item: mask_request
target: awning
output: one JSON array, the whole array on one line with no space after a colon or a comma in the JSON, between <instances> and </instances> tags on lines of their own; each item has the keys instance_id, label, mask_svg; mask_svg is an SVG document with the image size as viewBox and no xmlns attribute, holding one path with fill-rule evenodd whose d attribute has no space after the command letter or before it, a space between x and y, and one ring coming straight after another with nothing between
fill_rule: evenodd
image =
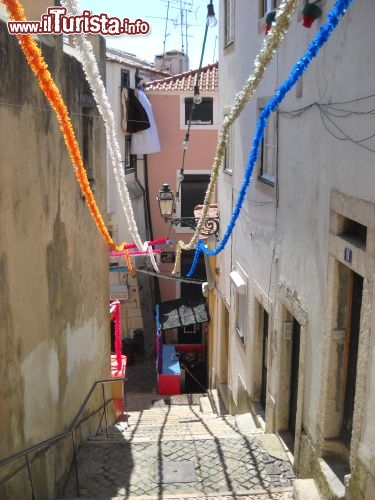
<instances>
[{"instance_id":1,"label":"awning","mask_svg":"<svg viewBox=\"0 0 375 500\"><path fill-rule=\"evenodd\" d=\"M159 304L160 312L160 318L161 330L165 330L209 321L209 317L207 309L205 298L198 298L200 299L187 301L183 299L179 299L163 302Z\"/></svg>"}]
</instances>

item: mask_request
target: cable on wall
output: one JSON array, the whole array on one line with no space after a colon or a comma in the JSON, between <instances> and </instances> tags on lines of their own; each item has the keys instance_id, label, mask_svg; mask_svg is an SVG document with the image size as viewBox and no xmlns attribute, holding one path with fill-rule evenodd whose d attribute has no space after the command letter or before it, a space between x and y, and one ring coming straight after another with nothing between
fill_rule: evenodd
<instances>
[{"instance_id":1,"label":"cable on wall","mask_svg":"<svg viewBox=\"0 0 375 500\"><path fill-rule=\"evenodd\" d=\"M196 245L208 214L209 208L212 201L220 169L224 156L230 127L240 115L246 105L250 100L261 81L265 72L288 29L292 18L299 4L299 0L284 0L277 10L276 18L267 36L264 40L259 54L255 58L251 72L242 89L235 97L235 102L227 116L225 117L219 137L219 141L216 150L209 184L204 199L201 218L198 223L194 234L191 239L187 244L180 240L177 244L175 265L173 271L174 275L177 271L181 257L181 250L193 250Z\"/></svg>"},{"instance_id":2,"label":"cable on wall","mask_svg":"<svg viewBox=\"0 0 375 500\"><path fill-rule=\"evenodd\" d=\"M314 38L310 43L305 53L297 62L293 67L288 78L279 86L274 95L268 102L260 114L257 124L243 181L236 204L229 223L222 239L216 249L212 250L208 249L201 240L198 241L192 265L190 270L187 276L192 276L195 270L201 250L208 256L215 256L223 250L233 230L240 213L245 196L250 183L253 169L257 159L260 147L269 116L275 111L286 95L308 68L312 60L316 57L320 50L329 39L339 23L340 19L346 14L348 8L353 0L337 0L327 17L327 21L323 24Z\"/></svg>"}]
</instances>

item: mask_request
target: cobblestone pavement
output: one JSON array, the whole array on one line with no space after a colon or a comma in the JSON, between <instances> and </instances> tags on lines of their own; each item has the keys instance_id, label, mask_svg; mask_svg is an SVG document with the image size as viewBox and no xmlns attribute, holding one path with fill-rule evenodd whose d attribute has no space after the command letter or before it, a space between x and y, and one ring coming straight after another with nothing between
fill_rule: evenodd
<instances>
[{"instance_id":1,"label":"cobblestone pavement","mask_svg":"<svg viewBox=\"0 0 375 500\"><path fill-rule=\"evenodd\" d=\"M99 436L81 444L78 456L80 492L81 497L106 499L113 498L161 498L181 500L186 498L244 498L284 500L292 498L291 492L294 475L284 450L275 435L263 434L260 430L251 434L241 432L236 424L236 417L227 415L219 416L211 412L201 412L199 405L199 395L185 395L173 397L163 397L156 394L150 385L128 387L128 416L126 421L118 423L110 428L108 437ZM72 498L76 496L75 478L73 473L68 482L64 498Z\"/></svg>"}]
</instances>

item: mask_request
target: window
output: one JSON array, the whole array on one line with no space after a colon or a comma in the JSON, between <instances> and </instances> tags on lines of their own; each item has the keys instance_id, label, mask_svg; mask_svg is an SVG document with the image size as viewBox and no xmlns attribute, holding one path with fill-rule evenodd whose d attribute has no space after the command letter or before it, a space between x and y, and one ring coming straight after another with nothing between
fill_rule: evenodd
<instances>
[{"instance_id":1,"label":"window","mask_svg":"<svg viewBox=\"0 0 375 500\"><path fill-rule=\"evenodd\" d=\"M121 88L129 88L130 86L130 74L129 70L121 69Z\"/></svg>"},{"instance_id":2,"label":"window","mask_svg":"<svg viewBox=\"0 0 375 500\"><path fill-rule=\"evenodd\" d=\"M223 165L223 171L228 174L232 174L232 165L233 161L232 154L232 132L229 128L227 142L225 147Z\"/></svg>"},{"instance_id":3,"label":"window","mask_svg":"<svg viewBox=\"0 0 375 500\"><path fill-rule=\"evenodd\" d=\"M131 173L135 172L136 168L137 160L137 155L131 154L130 153L131 135L126 135L125 138L125 149L124 164L124 168L125 174Z\"/></svg>"},{"instance_id":4,"label":"window","mask_svg":"<svg viewBox=\"0 0 375 500\"><path fill-rule=\"evenodd\" d=\"M276 0L259 0L259 17L260 19L266 16L267 13L275 9L276 7Z\"/></svg>"},{"instance_id":5,"label":"window","mask_svg":"<svg viewBox=\"0 0 375 500\"><path fill-rule=\"evenodd\" d=\"M359 248L366 249L367 233L367 226L363 225L358 222L346 217L342 216L340 218L342 229L340 236L347 241Z\"/></svg>"},{"instance_id":6,"label":"window","mask_svg":"<svg viewBox=\"0 0 375 500\"><path fill-rule=\"evenodd\" d=\"M224 33L224 47L234 42L234 0L225 0L224 5L225 26Z\"/></svg>"},{"instance_id":7,"label":"window","mask_svg":"<svg viewBox=\"0 0 375 500\"><path fill-rule=\"evenodd\" d=\"M181 217L194 217L194 209L196 205L203 203L205 195L210 178L209 174L184 174L184 179L181 183L180 192L181 203L180 201ZM187 228L189 225L181 223L181 227Z\"/></svg>"},{"instance_id":8,"label":"window","mask_svg":"<svg viewBox=\"0 0 375 500\"><path fill-rule=\"evenodd\" d=\"M203 97L202 101L199 105L195 105L193 112L191 124L194 125L213 125L213 97ZM185 98L185 125L188 125L190 117L191 108L193 103L193 98Z\"/></svg>"},{"instance_id":9,"label":"window","mask_svg":"<svg viewBox=\"0 0 375 500\"><path fill-rule=\"evenodd\" d=\"M93 188L95 180L94 165L94 148L93 125L93 113L94 109L93 106L90 106L90 96L83 96L83 104L84 104L81 108L81 137L82 159L91 188Z\"/></svg>"},{"instance_id":10,"label":"window","mask_svg":"<svg viewBox=\"0 0 375 500\"><path fill-rule=\"evenodd\" d=\"M234 270L228 274L233 285L234 297L235 319L235 328L236 332L239 336L242 342L244 342L246 328L247 306L247 282L245 277L244 279L245 273Z\"/></svg>"},{"instance_id":11,"label":"window","mask_svg":"<svg viewBox=\"0 0 375 500\"><path fill-rule=\"evenodd\" d=\"M273 186L275 186L277 166L277 112L273 112L268 119L267 125L264 131L263 139L260 147L259 156L259 171L258 180L262 181ZM259 108L260 113L263 108Z\"/></svg>"},{"instance_id":12,"label":"window","mask_svg":"<svg viewBox=\"0 0 375 500\"><path fill-rule=\"evenodd\" d=\"M240 338L242 342L244 342L245 328L246 306L246 296L236 292L235 295L235 311L236 309L235 318L235 327L236 331Z\"/></svg>"}]
</instances>

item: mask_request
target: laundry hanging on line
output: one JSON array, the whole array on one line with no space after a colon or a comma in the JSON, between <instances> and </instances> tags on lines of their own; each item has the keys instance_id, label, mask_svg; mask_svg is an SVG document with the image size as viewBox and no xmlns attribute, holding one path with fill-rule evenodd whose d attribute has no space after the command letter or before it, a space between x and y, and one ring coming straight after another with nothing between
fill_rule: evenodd
<instances>
[{"instance_id":1,"label":"laundry hanging on line","mask_svg":"<svg viewBox=\"0 0 375 500\"><path fill-rule=\"evenodd\" d=\"M157 128L153 113L152 106L142 87L135 89L123 89L121 99L122 100L123 114L122 127L125 132L132 134L130 150L130 154L148 154L155 153L160 151L160 145Z\"/></svg>"}]
</instances>

